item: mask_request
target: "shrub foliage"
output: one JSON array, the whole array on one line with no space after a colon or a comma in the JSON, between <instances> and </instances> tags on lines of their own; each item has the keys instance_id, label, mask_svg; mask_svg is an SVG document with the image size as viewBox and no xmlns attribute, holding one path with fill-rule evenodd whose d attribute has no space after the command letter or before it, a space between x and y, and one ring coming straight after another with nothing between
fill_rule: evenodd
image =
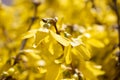
<instances>
[{"instance_id":1,"label":"shrub foliage","mask_svg":"<svg viewBox=\"0 0 120 80\"><path fill-rule=\"evenodd\" d=\"M120 0L8 0L7 2L4 0L0 0L0 80L120 80L120 53L119 49L120 43L119 45L120 15Z\"/></svg>"}]
</instances>

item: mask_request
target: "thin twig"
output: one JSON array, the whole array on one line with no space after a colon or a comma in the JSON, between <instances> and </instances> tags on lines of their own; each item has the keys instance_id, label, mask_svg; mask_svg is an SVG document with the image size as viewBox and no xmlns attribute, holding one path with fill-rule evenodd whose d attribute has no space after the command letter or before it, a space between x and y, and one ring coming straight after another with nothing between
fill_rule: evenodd
<instances>
[{"instance_id":1,"label":"thin twig","mask_svg":"<svg viewBox=\"0 0 120 80\"><path fill-rule=\"evenodd\" d=\"M117 4L117 0L113 0L114 6L114 10L116 14L117 18L118 31L118 33L119 41L118 39L119 43L118 46L120 50L120 17Z\"/></svg>"},{"instance_id":2,"label":"thin twig","mask_svg":"<svg viewBox=\"0 0 120 80\"><path fill-rule=\"evenodd\" d=\"M28 27L27 31L29 31L34 23L36 19L37 15L37 6L35 6L34 13L34 15L31 22ZM22 42L22 44L20 48L20 50L24 49L25 46L28 39L24 39Z\"/></svg>"},{"instance_id":3,"label":"thin twig","mask_svg":"<svg viewBox=\"0 0 120 80\"><path fill-rule=\"evenodd\" d=\"M72 69L72 73L75 74L77 74L78 78L78 80L81 80L81 75L79 74L81 74L78 69L73 66L72 63L70 65Z\"/></svg>"},{"instance_id":4,"label":"thin twig","mask_svg":"<svg viewBox=\"0 0 120 80\"><path fill-rule=\"evenodd\" d=\"M12 41L8 35L8 33L5 27L4 26L1 27L2 29L3 34L9 43L10 42Z\"/></svg>"},{"instance_id":5,"label":"thin twig","mask_svg":"<svg viewBox=\"0 0 120 80\"><path fill-rule=\"evenodd\" d=\"M113 0L114 6L114 10L116 14L117 18L118 31L118 40L119 38L118 42L119 40L118 47L120 52L120 17L117 4L117 0ZM113 80L115 80L119 79L120 70L118 69L120 69L119 65L116 69L116 75ZM120 57L119 55L118 59L119 57L118 62L120 60L119 56Z\"/></svg>"},{"instance_id":6,"label":"thin twig","mask_svg":"<svg viewBox=\"0 0 120 80\"><path fill-rule=\"evenodd\" d=\"M31 22L28 27L27 31L29 31L34 23L37 17L37 11L38 5L34 3L34 14ZM21 44L20 50L23 50L26 44L28 39L24 39ZM19 59L20 61L20 55L22 54L18 53L16 57L13 65L16 65L14 64L18 63Z\"/></svg>"},{"instance_id":7,"label":"thin twig","mask_svg":"<svg viewBox=\"0 0 120 80\"><path fill-rule=\"evenodd\" d=\"M81 78L80 73L78 70L79 69L75 69L72 64L71 62L70 67L72 68L72 72L73 74L76 73L78 77L78 80L82 79ZM57 20L54 24L54 27L56 31L56 34L60 34L57 28L56 24ZM62 47L64 51L64 46L63 45L59 43ZM61 55L61 56L65 56L63 55L65 54Z\"/></svg>"},{"instance_id":8,"label":"thin twig","mask_svg":"<svg viewBox=\"0 0 120 80\"><path fill-rule=\"evenodd\" d=\"M60 34L58 30L56 25L54 25L55 29L57 34Z\"/></svg>"}]
</instances>

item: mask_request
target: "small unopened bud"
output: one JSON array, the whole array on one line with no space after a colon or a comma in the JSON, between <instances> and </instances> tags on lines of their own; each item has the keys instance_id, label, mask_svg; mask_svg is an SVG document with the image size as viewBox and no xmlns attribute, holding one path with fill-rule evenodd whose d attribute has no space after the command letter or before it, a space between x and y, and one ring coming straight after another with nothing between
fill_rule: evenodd
<instances>
[{"instance_id":1,"label":"small unopened bud","mask_svg":"<svg viewBox=\"0 0 120 80\"><path fill-rule=\"evenodd\" d=\"M50 28L51 25L48 23L46 23L42 26L45 28Z\"/></svg>"},{"instance_id":2,"label":"small unopened bud","mask_svg":"<svg viewBox=\"0 0 120 80\"><path fill-rule=\"evenodd\" d=\"M44 67L46 64L47 63L43 60L39 60L37 63L39 66Z\"/></svg>"},{"instance_id":3,"label":"small unopened bud","mask_svg":"<svg viewBox=\"0 0 120 80\"><path fill-rule=\"evenodd\" d=\"M39 0L33 0L33 3L37 6L39 6L41 3L41 1Z\"/></svg>"},{"instance_id":4,"label":"small unopened bud","mask_svg":"<svg viewBox=\"0 0 120 80\"><path fill-rule=\"evenodd\" d=\"M9 75L7 71L6 73L5 71L1 74L4 76L8 76Z\"/></svg>"},{"instance_id":5,"label":"small unopened bud","mask_svg":"<svg viewBox=\"0 0 120 80\"><path fill-rule=\"evenodd\" d=\"M56 17L54 18L44 18L41 20L45 23L48 23L53 25L57 25L56 24L58 20L58 18Z\"/></svg>"},{"instance_id":6,"label":"small unopened bud","mask_svg":"<svg viewBox=\"0 0 120 80\"><path fill-rule=\"evenodd\" d=\"M8 71L9 74L15 73L13 72L15 71L14 68L10 68Z\"/></svg>"},{"instance_id":7,"label":"small unopened bud","mask_svg":"<svg viewBox=\"0 0 120 80\"><path fill-rule=\"evenodd\" d=\"M73 76L73 78L78 79L78 75L75 73Z\"/></svg>"}]
</instances>

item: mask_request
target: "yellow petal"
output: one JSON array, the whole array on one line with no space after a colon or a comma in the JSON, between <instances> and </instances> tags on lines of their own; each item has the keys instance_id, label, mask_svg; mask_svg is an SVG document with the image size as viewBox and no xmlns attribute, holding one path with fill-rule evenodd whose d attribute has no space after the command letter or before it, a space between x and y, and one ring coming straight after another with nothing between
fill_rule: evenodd
<instances>
[{"instance_id":1,"label":"yellow petal","mask_svg":"<svg viewBox=\"0 0 120 80\"><path fill-rule=\"evenodd\" d=\"M72 62L71 51L71 45L67 46L69 47L65 47L65 52L64 50L66 64L70 64Z\"/></svg>"},{"instance_id":2,"label":"yellow petal","mask_svg":"<svg viewBox=\"0 0 120 80\"><path fill-rule=\"evenodd\" d=\"M96 39L89 39L87 42L91 45L98 48L103 48L105 46L104 43L103 43L100 41Z\"/></svg>"},{"instance_id":3,"label":"yellow petal","mask_svg":"<svg viewBox=\"0 0 120 80\"><path fill-rule=\"evenodd\" d=\"M70 43L70 41L68 39L57 34L52 31L50 31L51 36L57 41L64 46L68 46Z\"/></svg>"}]
</instances>

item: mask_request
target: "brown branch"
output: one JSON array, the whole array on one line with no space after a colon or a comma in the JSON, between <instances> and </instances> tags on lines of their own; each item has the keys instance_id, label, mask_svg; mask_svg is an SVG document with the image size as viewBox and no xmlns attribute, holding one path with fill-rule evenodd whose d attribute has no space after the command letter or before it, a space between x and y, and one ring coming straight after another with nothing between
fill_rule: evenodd
<instances>
[{"instance_id":1,"label":"brown branch","mask_svg":"<svg viewBox=\"0 0 120 80\"><path fill-rule=\"evenodd\" d=\"M57 21L57 20L58 19L54 18L55 21L53 25L54 25L55 29L57 34L60 34L58 30L56 25Z\"/></svg>"},{"instance_id":2,"label":"brown branch","mask_svg":"<svg viewBox=\"0 0 120 80\"><path fill-rule=\"evenodd\" d=\"M29 31L37 18L37 9L39 5L38 3L34 2L33 1L34 7L34 14L32 18L32 20L28 27L27 31ZM20 56L21 54L22 53L18 53L16 56L15 60L13 65L14 65L20 61L18 60L21 60ZM24 39L21 44L20 49L21 50L23 50L26 44L28 39Z\"/></svg>"},{"instance_id":3,"label":"brown branch","mask_svg":"<svg viewBox=\"0 0 120 80\"><path fill-rule=\"evenodd\" d=\"M77 74L78 78L78 80L82 80L80 79L82 78L80 74L81 74L79 70L78 71L77 67L74 67L72 63L70 65L72 69L72 73L75 74Z\"/></svg>"},{"instance_id":4,"label":"brown branch","mask_svg":"<svg viewBox=\"0 0 120 80\"><path fill-rule=\"evenodd\" d=\"M118 46L120 50L120 17L117 4L117 0L113 0L114 6L114 10L116 14L117 18L118 31L118 35L119 39L118 42L119 40Z\"/></svg>"},{"instance_id":5,"label":"brown branch","mask_svg":"<svg viewBox=\"0 0 120 80\"><path fill-rule=\"evenodd\" d=\"M35 6L34 13L34 15L31 22L28 27L27 31L29 31L34 23L36 19L37 15L37 6ZM22 44L20 48L20 50L24 49L25 46L28 39L24 39L22 42Z\"/></svg>"},{"instance_id":6,"label":"brown branch","mask_svg":"<svg viewBox=\"0 0 120 80\"><path fill-rule=\"evenodd\" d=\"M72 63L70 64L71 70L71 71L74 75L76 73L78 77L78 80L81 80L81 76L80 73L78 69L73 67ZM60 34L58 30L56 25L57 21L57 19L55 17L54 19L53 22L54 20L53 25L56 31L56 34ZM59 43L62 47L64 51L64 46L63 45ZM63 54L59 57L63 57L65 55Z\"/></svg>"},{"instance_id":7,"label":"brown branch","mask_svg":"<svg viewBox=\"0 0 120 80\"><path fill-rule=\"evenodd\" d=\"M3 34L7 41L7 42L11 42L12 41L10 37L9 38L8 33L5 27L3 26L1 27L2 29Z\"/></svg>"},{"instance_id":8,"label":"brown branch","mask_svg":"<svg viewBox=\"0 0 120 80\"><path fill-rule=\"evenodd\" d=\"M119 40L118 47L120 52L120 17L117 4L117 0L113 0L114 5L112 6L115 8L113 8L116 14L117 18L118 31L118 40L119 38L118 42ZM120 67L119 65L116 69L116 74L114 75L116 75L113 80L118 80L119 78L120 71ZM120 54L118 57L118 64L120 60Z\"/></svg>"}]
</instances>

